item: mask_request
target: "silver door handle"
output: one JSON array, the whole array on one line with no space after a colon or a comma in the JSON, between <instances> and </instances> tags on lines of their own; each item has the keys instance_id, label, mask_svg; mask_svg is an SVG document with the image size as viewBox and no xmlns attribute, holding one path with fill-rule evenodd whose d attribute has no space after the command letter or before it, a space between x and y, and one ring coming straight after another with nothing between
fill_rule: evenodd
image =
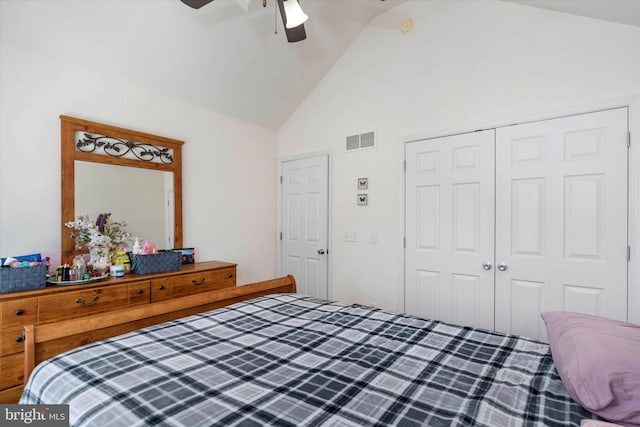
<instances>
[{"instance_id":1,"label":"silver door handle","mask_svg":"<svg viewBox=\"0 0 640 427\"><path fill-rule=\"evenodd\" d=\"M507 270L507 265L504 263L500 263L501 264L498 264L497 268L499 269L497 270L503 271Z\"/></svg>"},{"instance_id":2,"label":"silver door handle","mask_svg":"<svg viewBox=\"0 0 640 427\"><path fill-rule=\"evenodd\" d=\"M482 268L485 270L491 270L492 266L493 265L489 262L486 262L482 264Z\"/></svg>"},{"instance_id":3,"label":"silver door handle","mask_svg":"<svg viewBox=\"0 0 640 427\"><path fill-rule=\"evenodd\" d=\"M318 254L323 255L325 254L325 249L319 249L317 252Z\"/></svg>"}]
</instances>

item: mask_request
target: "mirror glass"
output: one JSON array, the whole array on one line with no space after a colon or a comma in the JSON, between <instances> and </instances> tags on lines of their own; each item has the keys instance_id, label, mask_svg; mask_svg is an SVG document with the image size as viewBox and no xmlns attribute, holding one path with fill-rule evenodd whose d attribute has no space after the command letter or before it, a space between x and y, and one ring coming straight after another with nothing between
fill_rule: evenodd
<instances>
[{"instance_id":1,"label":"mirror glass","mask_svg":"<svg viewBox=\"0 0 640 427\"><path fill-rule=\"evenodd\" d=\"M75 160L75 217L88 214L91 220L95 220L100 213L110 213L114 221L124 221L127 225L126 230L140 239L141 243L148 240L156 244L158 249L173 249L174 200L173 173L169 172L115 165L81 161Z\"/></svg>"}]
</instances>

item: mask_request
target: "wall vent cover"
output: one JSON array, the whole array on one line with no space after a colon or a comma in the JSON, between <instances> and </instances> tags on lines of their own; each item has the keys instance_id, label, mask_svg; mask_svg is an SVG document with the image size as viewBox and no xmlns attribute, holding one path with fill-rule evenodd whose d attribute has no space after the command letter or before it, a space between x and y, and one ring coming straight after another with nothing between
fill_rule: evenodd
<instances>
[{"instance_id":1,"label":"wall vent cover","mask_svg":"<svg viewBox=\"0 0 640 427\"><path fill-rule=\"evenodd\" d=\"M373 131L365 133L364 133L360 135L360 148L370 148L375 146L374 133Z\"/></svg>"},{"instance_id":2,"label":"wall vent cover","mask_svg":"<svg viewBox=\"0 0 640 427\"><path fill-rule=\"evenodd\" d=\"M346 139L346 150L348 151L352 150L356 150L360 148L360 135L351 135L353 136L348 136Z\"/></svg>"},{"instance_id":3,"label":"wall vent cover","mask_svg":"<svg viewBox=\"0 0 640 427\"><path fill-rule=\"evenodd\" d=\"M362 149L375 148L375 135L373 131L368 132L357 135L353 135L346 137L346 151L351 151L358 150Z\"/></svg>"}]
</instances>

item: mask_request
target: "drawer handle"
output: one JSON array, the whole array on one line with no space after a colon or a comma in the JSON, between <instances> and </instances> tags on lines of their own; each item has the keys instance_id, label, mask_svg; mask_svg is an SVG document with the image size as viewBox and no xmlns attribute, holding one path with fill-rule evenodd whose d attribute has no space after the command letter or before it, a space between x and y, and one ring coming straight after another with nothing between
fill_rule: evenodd
<instances>
[{"instance_id":1,"label":"drawer handle","mask_svg":"<svg viewBox=\"0 0 640 427\"><path fill-rule=\"evenodd\" d=\"M15 341L18 342L23 342L25 338L24 335L22 335L17 337L16 337Z\"/></svg>"},{"instance_id":2,"label":"drawer handle","mask_svg":"<svg viewBox=\"0 0 640 427\"><path fill-rule=\"evenodd\" d=\"M137 294L141 295L142 293L143 295L143 290L142 289L138 289L137 292Z\"/></svg>"},{"instance_id":3,"label":"drawer handle","mask_svg":"<svg viewBox=\"0 0 640 427\"><path fill-rule=\"evenodd\" d=\"M159 288L159 290L164 290L165 288L162 284Z\"/></svg>"},{"instance_id":4,"label":"drawer handle","mask_svg":"<svg viewBox=\"0 0 640 427\"><path fill-rule=\"evenodd\" d=\"M94 305L97 301L98 301L99 297L98 295L95 295L90 302L86 303L85 302L83 299L78 298L76 301L76 303L82 306L87 307Z\"/></svg>"},{"instance_id":5,"label":"drawer handle","mask_svg":"<svg viewBox=\"0 0 640 427\"><path fill-rule=\"evenodd\" d=\"M230 272L228 275L228 278L232 278L233 276L232 272L231 274Z\"/></svg>"},{"instance_id":6,"label":"drawer handle","mask_svg":"<svg viewBox=\"0 0 640 427\"><path fill-rule=\"evenodd\" d=\"M196 281L195 279L193 280L192 281L193 284L198 286L204 284L205 280L204 276L203 278L200 279L200 281Z\"/></svg>"},{"instance_id":7,"label":"drawer handle","mask_svg":"<svg viewBox=\"0 0 640 427\"><path fill-rule=\"evenodd\" d=\"M24 314L24 311L22 309L18 309L15 313L16 316L20 316Z\"/></svg>"}]
</instances>

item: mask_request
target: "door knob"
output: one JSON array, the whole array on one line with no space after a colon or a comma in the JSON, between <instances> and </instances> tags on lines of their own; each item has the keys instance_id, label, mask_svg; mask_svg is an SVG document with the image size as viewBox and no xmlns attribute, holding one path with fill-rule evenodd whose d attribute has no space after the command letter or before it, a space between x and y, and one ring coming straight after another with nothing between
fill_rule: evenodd
<instances>
[{"instance_id":1,"label":"door knob","mask_svg":"<svg viewBox=\"0 0 640 427\"><path fill-rule=\"evenodd\" d=\"M500 263L501 264L498 264L497 268L499 269L497 270L503 271L507 270L507 265L504 263Z\"/></svg>"},{"instance_id":2,"label":"door knob","mask_svg":"<svg viewBox=\"0 0 640 427\"><path fill-rule=\"evenodd\" d=\"M325 253L325 249L320 249L316 252L320 255L324 255Z\"/></svg>"},{"instance_id":3,"label":"door knob","mask_svg":"<svg viewBox=\"0 0 640 427\"><path fill-rule=\"evenodd\" d=\"M493 265L489 262L486 262L482 264L482 268L485 270L491 270L492 266Z\"/></svg>"}]
</instances>

